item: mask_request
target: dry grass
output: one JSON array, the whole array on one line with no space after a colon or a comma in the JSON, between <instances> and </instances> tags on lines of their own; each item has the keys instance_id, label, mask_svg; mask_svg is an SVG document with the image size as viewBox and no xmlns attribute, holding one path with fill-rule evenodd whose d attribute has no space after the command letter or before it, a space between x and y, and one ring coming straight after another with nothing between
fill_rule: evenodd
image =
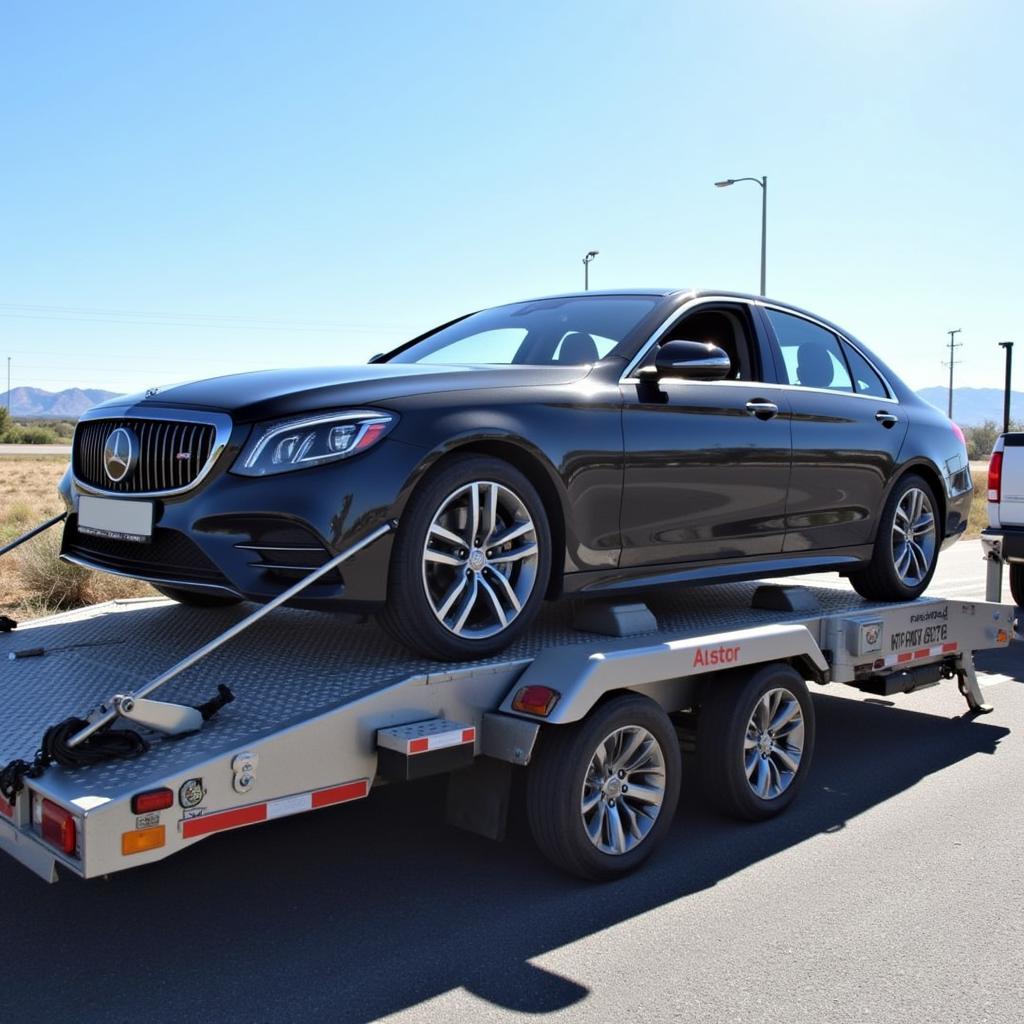
<instances>
[{"instance_id":1,"label":"dry grass","mask_svg":"<svg viewBox=\"0 0 1024 1024\"><path fill-rule=\"evenodd\" d=\"M141 582L89 571L59 561L60 531L59 526L31 540L11 553L0 557L0 611L19 619L30 618L57 610L91 604L116 598L152 595L155 591ZM44 520L60 513L64 508L56 489L68 461L62 456L0 457L0 546Z\"/></svg>"},{"instance_id":2,"label":"dry grass","mask_svg":"<svg viewBox=\"0 0 1024 1024\"><path fill-rule=\"evenodd\" d=\"M987 497L987 467L972 470L972 479L975 492L970 513L968 527L965 538L975 538L979 536L982 529L988 526Z\"/></svg>"}]
</instances>

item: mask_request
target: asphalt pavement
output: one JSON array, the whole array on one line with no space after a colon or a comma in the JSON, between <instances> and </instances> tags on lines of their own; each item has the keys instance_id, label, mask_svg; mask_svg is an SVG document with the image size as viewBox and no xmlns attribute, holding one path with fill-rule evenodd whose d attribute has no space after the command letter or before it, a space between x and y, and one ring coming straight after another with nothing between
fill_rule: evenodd
<instances>
[{"instance_id":1,"label":"asphalt pavement","mask_svg":"<svg viewBox=\"0 0 1024 1024\"><path fill-rule=\"evenodd\" d=\"M995 713L971 719L954 683L882 701L835 685L813 691L819 732L812 773L799 800L781 818L754 826L716 816L686 784L672 832L657 855L637 875L598 887L558 874L535 852L519 815L502 845L456 831L443 824L443 786L429 782L380 790L364 802L223 834L161 864L86 883L69 878L49 887L12 861L0 866L0 893L8 967L0 1018L12 1021L330 1021L549 1020L553 1022L743 1021L1018 1022L1024 1000L1023 798L1024 643L981 658L982 681ZM980 545L973 541L944 554L933 590L966 598L984 594Z\"/></svg>"}]
</instances>

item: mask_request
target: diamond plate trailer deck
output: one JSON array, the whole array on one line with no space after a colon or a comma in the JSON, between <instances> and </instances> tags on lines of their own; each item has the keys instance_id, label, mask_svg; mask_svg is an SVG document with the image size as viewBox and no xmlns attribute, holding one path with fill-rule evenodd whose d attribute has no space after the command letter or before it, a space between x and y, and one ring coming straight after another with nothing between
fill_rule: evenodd
<instances>
[{"instance_id":1,"label":"diamond plate trailer deck","mask_svg":"<svg viewBox=\"0 0 1024 1024\"><path fill-rule=\"evenodd\" d=\"M498 658L449 666L414 658L396 648L374 624L341 625L328 614L282 608L161 689L160 699L192 705L208 698L219 682L229 685L237 698L196 733L176 738L146 733L152 749L140 758L69 770L53 766L28 783L12 807L0 797L0 847L50 881L58 864L86 879L161 859L214 832L366 796L378 779L380 729L423 722L463 728L474 755L486 754L496 761L527 765L539 729L580 722L608 692L631 691L649 696L669 712L692 707L698 683L728 671L777 662L794 664L805 680L851 682L938 664L957 671L972 707L982 706L970 652L1010 642L1013 609L1000 605L925 598L905 605L871 605L844 589L801 588L805 611L752 609L756 584L734 584L656 593L648 600L657 627L641 635L615 638L575 629L569 603L550 605L527 634ZM160 599L114 603L24 624L14 633L0 634L0 683L4 712L0 728L0 763L33 755L45 727L135 689L245 616L241 609L189 609ZM38 820L44 799L75 815L75 853L66 853L40 838ZM561 696L549 719L514 711L511 696L527 683L551 686ZM164 787L173 793L172 807L135 814L132 796ZM140 832L162 842L153 848L126 853L125 835ZM45 655L12 660L12 653L42 647Z\"/></svg>"}]
</instances>

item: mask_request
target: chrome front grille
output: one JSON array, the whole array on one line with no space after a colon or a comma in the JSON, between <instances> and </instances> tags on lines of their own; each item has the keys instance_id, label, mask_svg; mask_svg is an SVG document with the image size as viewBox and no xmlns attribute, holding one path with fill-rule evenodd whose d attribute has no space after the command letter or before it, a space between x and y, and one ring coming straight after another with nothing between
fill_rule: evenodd
<instances>
[{"instance_id":1,"label":"chrome front grille","mask_svg":"<svg viewBox=\"0 0 1024 1024\"><path fill-rule=\"evenodd\" d=\"M172 492L188 488L202 475L214 453L217 437L217 428L214 424L184 421L132 418L112 418L80 422L75 435L73 454L73 467L76 478L84 484L106 492L132 494ZM138 460L133 469L120 481L110 480L104 465L104 449L108 438L119 426L130 430L138 441Z\"/></svg>"}]
</instances>

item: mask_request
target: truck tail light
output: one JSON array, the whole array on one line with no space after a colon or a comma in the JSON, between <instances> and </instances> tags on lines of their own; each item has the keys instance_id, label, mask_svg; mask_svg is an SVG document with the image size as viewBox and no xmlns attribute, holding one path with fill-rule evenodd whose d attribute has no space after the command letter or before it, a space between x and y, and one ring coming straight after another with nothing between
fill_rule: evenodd
<instances>
[{"instance_id":1,"label":"truck tail light","mask_svg":"<svg viewBox=\"0 0 1024 1024\"><path fill-rule=\"evenodd\" d=\"M70 812L47 799L43 799L42 804L41 831L43 838L66 854L75 855L77 842L77 831L75 818Z\"/></svg>"},{"instance_id":2,"label":"truck tail light","mask_svg":"<svg viewBox=\"0 0 1024 1024\"><path fill-rule=\"evenodd\" d=\"M988 502L999 503L1001 500L1001 474L1003 458L1003 451L997 451L992 454L989 465L988 474Z\"/></svg>"},{"instance_id":3,"label":"truck tail light","mask_svg":"<svg viewBox=\"0 0 1024 1024\"><path fill-rule=\"evenodd\" d=\"M131 800L132 814L140 815L169 808L174 804L174 792L168 788L160 788L135 794Z\"/></svg>"}]
</instances>

